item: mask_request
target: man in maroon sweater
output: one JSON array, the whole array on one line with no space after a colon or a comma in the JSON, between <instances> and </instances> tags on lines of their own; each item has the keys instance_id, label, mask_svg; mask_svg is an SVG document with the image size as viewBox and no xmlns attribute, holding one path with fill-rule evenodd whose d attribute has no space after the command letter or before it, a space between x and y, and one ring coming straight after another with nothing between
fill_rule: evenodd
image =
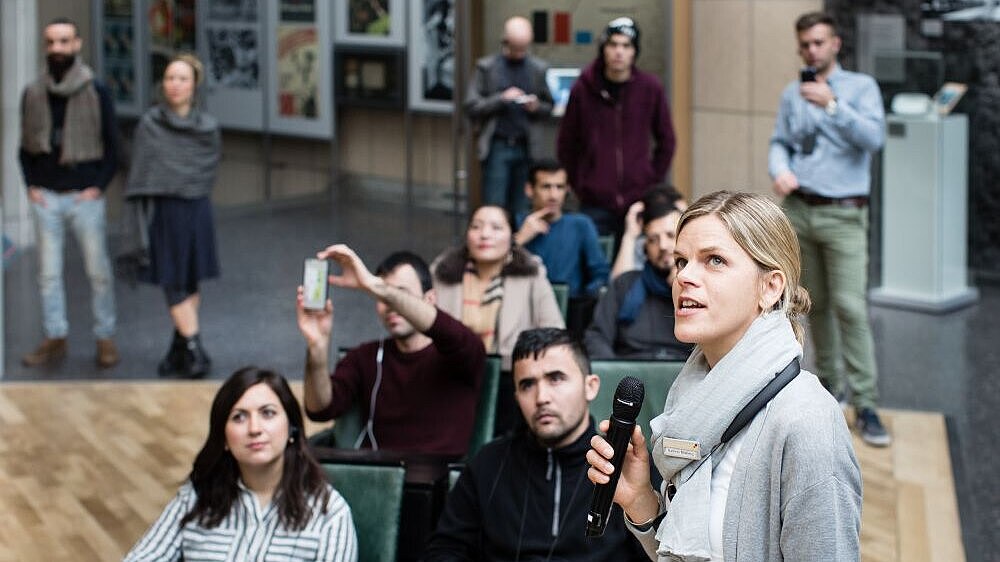
<instances>
[{"instance_id":1,"label":"man in maroon sweater","mask_svg":"<svg viewBox=\"0 0 1000 562\"><path fill-rule=\"evenodd\" d=\"M329 341L333 326L332 304L329 299L323 311L304 310L301 286L297 301L297 321L308 347L304 378L304 404L307 415L314 421L325 421L341 416L357 402L362 420L368 422L359 439L364 448L461 456L466 452L473 428L476 407L485 361L485 351L480 338L460 322L436 308L430 273L426 264L419 256L408 252L396 252L385 259L373 275L351 248L344 245L333 245L318 253L318 259L332 259L341 269L341 273L329 276L333 286L362 290L376 299L376 311L388 333L388 338L366 343L347 353L331 375L328 369Z\"/></svg>"},{"instance_id":2,"label":"man in maroon sweater","mask_svg":"<svg viewBox=\"0 0 1000 562\"><path fill-rule=\"evenodd\" d=\"M561 121L557 142L558 158L569 174L569 182L581 203L580 211L593 219L601 235L614 234L620 240L624 218L630 205L640 199L649 187L664 180L675 150L675 137L665 93L657 77L634 67L639 51L639 30L632 18L622 17L611 21L602 35L598 57L584 69L572 88L566 111Z\"/></svg>"}]
</instances>

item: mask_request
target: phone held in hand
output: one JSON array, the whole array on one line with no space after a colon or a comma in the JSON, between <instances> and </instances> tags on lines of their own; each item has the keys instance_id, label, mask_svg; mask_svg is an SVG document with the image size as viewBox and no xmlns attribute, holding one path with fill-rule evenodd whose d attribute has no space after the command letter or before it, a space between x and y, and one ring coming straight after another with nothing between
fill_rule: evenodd
<instances>
[{"instance_id":1,"label":"phone held in hand","mask_svg":"<svg viewBox=\"0 0 1000 562\"><path fill-rule=\"evenodd\" d=\"M816 69L811 67L804 67L800 72L800 81L804 83L807 82L816 82Z\"/></svg>"},{"instance_id":2,"label":"phone held in hand","mask_svg":"<svg viewBox=\"0 0 1000 562\"><path fill-rule=\"evenodd\" d=\"M311 258L305 260L304 266L303 285L303 305L305 309L314 310L323 310L327 299L328 289L328 279L329 261Z\"/></svg>"}]
</instances>

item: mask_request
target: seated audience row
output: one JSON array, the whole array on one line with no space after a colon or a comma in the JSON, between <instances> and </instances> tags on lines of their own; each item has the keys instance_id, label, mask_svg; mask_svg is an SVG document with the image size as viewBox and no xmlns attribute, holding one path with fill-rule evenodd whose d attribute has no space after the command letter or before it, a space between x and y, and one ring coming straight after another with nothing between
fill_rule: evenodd
<instances>
[{"instance_id":1,"label":"seated audience row","mask_svg":"<svg viewBox=\"0 0 1000 562\"><path fill-rule=\"evenodd\" d=\"M776 205L759 195L719 192L701 199L680 218L672 287L672 299L683 304L675 330L679 338L698 345L669 391L664 413L651 422L654 444L650 458L642 427L636 427L622 465L611 523L600 538L584 538L589 482L604 484L611 473L612 448L596 431L588 409L601 387L583 348L566 330L555 328L522 330L512 351L512 384L520 415L514 432L484 447L462 471L423 559L428 560L507 559L651 559L660 556L721 560L736 546L767 559L798 553L799 558L815 558L821 551L839 560L858 556L861 497L860 475L843 414L815 376L800 371L802 331L796 320L809 309L809 294L798 285L800 268L794 233ZM213 403L209 436L179 494L126 560L196 559L212 551L229 559L294 550L306 559L351 560L357 557L355 532L344 499L323 481L321 470L303 446L300 408L283 378L268 372L246 367L224 383ZM450 317L432 307L416 273L402 280L399 260L379 268L383 278L371 273L351 249L338 244L319 253L340 265L341 272L329 278L335 286L364 290L379 300L388 328L399 327L393 313L427 332ZM729 445L713 470L692 480L703 463L663 445L689 435L711 456L721 444ZM309 353L322 351L321 336L329 337L331 306L318 313L305 312L299 299L300 325L315 337ZM771 522L736 542L726 538L748 512ZM746 514L733 514L714 498L718 486L728 486L735 499L748 500ZM656 206L647 207L647 246L658 246ZM469 329L460 327L471 347L481 358L482 342ZM838 515L823 525L804 525L832 507ZM740 452L744 438L752 436L767 447ZM663 268L657 255L650 255L643 272ZM650 477L650 459L664 480L660 487ZM380 384L382 352L376 352L376 389ZM233 540L247 534L254 524L254 540ZM766 516L778 505L785 517ZM325 369L306 376L325 380ZM778 556L767 555L779 543Z\"/></svg>"}]
</instances>

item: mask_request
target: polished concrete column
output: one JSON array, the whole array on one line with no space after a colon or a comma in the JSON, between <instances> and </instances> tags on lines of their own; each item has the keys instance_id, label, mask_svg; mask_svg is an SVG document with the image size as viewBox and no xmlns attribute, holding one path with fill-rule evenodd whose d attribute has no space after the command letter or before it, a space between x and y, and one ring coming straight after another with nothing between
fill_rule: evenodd
<instances>
[{"instance_id":1,"label":"polished concrete column","mask_svg":"<svg viewBox=\"0 0 1000 562\"><path fill-rule=\"evenodd\" d=\"M21 92L36 73L38 60L37 39L37 0L4 0L0 5L0 97L2 101L0 108L0 182L0 231L10 236L16 245L22 246L33 242L33 234L22 176L20 172L17 155L19 143L20 117L19 112ZM3 307L3 276L0 274L0 339L4 331L5 311ZM5 345L0 345L0 378L3 377Z\"/></svg>"}]
</instances>

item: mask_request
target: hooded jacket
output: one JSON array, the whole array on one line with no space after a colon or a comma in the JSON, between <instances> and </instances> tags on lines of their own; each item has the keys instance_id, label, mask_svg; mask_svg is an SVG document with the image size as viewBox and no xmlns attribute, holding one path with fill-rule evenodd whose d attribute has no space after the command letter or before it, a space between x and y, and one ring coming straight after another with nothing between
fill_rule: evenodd
<instances>
[{"instance_id":1,"label":"hooded jacket","mask_svg":"<svg viewBox=\"0 0 1000 562\"><path fill-rule=\"evenodd\" d=\"M602 208L623 216L631 204L640 199L649 187L664 180L674 153L676 142L669 109L664 91L656 76L633 67L630 79L622 84L616 100L607 92L603 60L599 58L586 67L572 87L566 111L561 123L557 141L558 158L567 171L571 187L583 204Z\"/></svg>"},{"instance_id":2,"label":"hooded jacket","mask_svg":"<svg viewBox=\"0 0 1000 562\"><path fill-rule=\"evenodd\" d=\"M486 445L466 467L447 500L445 508L423 560L429 562L470 560L485 561L540 560L563 561L649 561L637 541L626 531L620 506L614 506L605 534L601 537L587 539L585 535L586 518L592 498L593 485L586 476L588 466L585 456L594 432L592 419L589 428L577 441L556 451L540 446L523 423L510 435Z\"/></svg>"}]
</instances>

